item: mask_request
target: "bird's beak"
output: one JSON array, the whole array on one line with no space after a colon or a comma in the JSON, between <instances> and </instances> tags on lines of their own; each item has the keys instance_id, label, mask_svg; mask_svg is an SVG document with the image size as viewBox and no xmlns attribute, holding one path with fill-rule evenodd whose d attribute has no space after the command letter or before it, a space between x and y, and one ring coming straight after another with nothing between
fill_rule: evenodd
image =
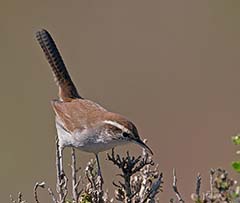
<instances>
[{"instance_id":1,"label":"bird's beak","mask_svg":"<svg viewBox=\"0 0 240 203\"><path fill-rule=\"evenodd\" d=\"M135 140L135 143L139 145L145 149L152 155L153 155L153 152L142 140L138 139L139 140Z\"/></svg>"}]
</instances>

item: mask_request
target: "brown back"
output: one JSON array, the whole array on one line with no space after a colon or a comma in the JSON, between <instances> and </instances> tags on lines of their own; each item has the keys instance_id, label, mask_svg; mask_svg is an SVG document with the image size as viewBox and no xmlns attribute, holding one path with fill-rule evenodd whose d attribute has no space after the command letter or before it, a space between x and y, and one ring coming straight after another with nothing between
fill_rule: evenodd
<instances>
[{"instance_id":1,"label":"brown back","mask_svg":"<svg viewBox=\"0 0 240 203\"><path fill-rule=\"evenodd\" d=\"M78 130L83 130L87 127L88 128L90 128L96 125L99 121L103 120L103 116L105 115L107 111L102 107L96 103L93 102L89 100L75 99L70 102L65 102L54 100L56 101L52 101L52 105L56 115L56 118L61 120L60 121L64 124L64 126L68 131L72 132L77 129Z\"/></svg>"}]
</instances>

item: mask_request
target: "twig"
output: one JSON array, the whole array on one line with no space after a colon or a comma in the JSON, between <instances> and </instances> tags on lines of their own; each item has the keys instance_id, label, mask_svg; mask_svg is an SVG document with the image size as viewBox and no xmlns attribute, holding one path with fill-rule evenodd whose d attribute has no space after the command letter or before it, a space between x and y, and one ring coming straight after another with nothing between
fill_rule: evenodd
<instances>
[{"instance_id":1,"label":"twig","mask_svg":"<svg viewBox=\"0 0 240 203\"><path fill-rule=\"evenodd\" d=\"M184 201L181 196L181 195L178 190L177 186L177 182L176 171L177 170L173 169L173 189L179 202L185 203L184 202Z\"/></svg>"},{"instance_id":2,"label":"twig","mask_svg":"<svg viewBox=\"0 0 240 203\"><path fill-rule=\"evenodd\" d=\"M132 193L130 183L130 179L134 172L133 173L135 165L140 161L141 156L137 157L138 158L132 157L132 159L129 155L129 152L127 152L127 157L125 158L121 158L118 154L115 156L114 148L113 147L111 155L107 154L109 160L113 162L113 164L117 166L121 169L123 174L121 175L124 179L124 183L123 183L119 181L119 183L124 190L125 192L126 198L126 202L130 202L131 200Z\"/></svg>"},{"instance_id":3,"label":"twig","mask_svg":"<svg viewBox=\"0 0 240 203\"><path fill-rule=\"evenodd\" d=\"M22 196L23 198L22 192L19 192L18 195L18 202L21 203L22 201Z\"/></svg>"},{"instance_id":4,"label":"twig","mask_svg":"<svg viewBox=\"0 0 240 203\"><path fill-rule=\"evenodd\" d=\"M61 171L60 162L61 156L60 158L59 142L57 135L56 138L56 163L57 179L57 183L56 188L57 192L59 195L59 197L60 201L61 201L63 194L62 188L60 186L62 178L61 177Z\"/></svg>"},{"instance_id":5,"label":"twig","mask_svg":"<svg viewBox=\"0 0 240 203\"><path fill-rule=\"evenodd\" d=\"M63 189L63 193L62 202L60 203L65 203L66 201L65 202L68 192L67 186L68 180L67 176L64 174L63 180L61 186Z\"/></svg>"},{"instance_id":6,"label":"twig","mask_svg":"<svg viewBox=\"0 0 240 203\"><path fill-rule=\"evenodd\" d=\"M147 165L153 165L153 162L150 157L147 153L143 153L143 156L141 156L141 155L136 158L133 156L132 158L129 154L129 152L127 152L127 156L122 158L117 154L116 156L113 148L112 151L111 155L109 154L107 154L108 158L113 164L117 166L121 169L123 174L120 176L124 178L124 183L123 183L119 181L120 187L124 188L126 195L126 196L129 200L131 199L133 195L130 184L130 179L132 175L138 172Z\"/></svg>"},{"instance_id":7,"label":"twig","mask_svg":"<svg viewBox=\"0 0 240 203\"><path fill-rule=\"evenodd\" d=\"M157 168L151 169L154 163L148 153L144 149L142 155L138 156L139 157L130 156L129 151L125 157L120 157L117 153L116 155L113 148L112 153L107 155L109 160L123 172L119 175L123 178L123 182L119 181L117 185L114 181L113 183L117 188L115 195L116 199L119 201L128 203L133 202L142 202L140 203L148 202L154 200L155 195L159 192L161 187L162 181L162 174L159 175Z\"/></svg>"},{"instance_id":8,"label":"twig","mask_svg":"<svg viewBox=\"0 0 240 203\"><path fill-rule=\"evenodd\" d=\"M56 138L56 160L57 178L57 187L56 185L57 192L59 195L59 201L60 203L64 203L68 192L67 188L67 184L68 180L66 176L63 172L62 167L62 149L60 149L59 145L59 141L57 136Z\"/></svg>"},{"instance_id":9,"label":"twig","mask_svg":"<svg viewBox=\"0 0 240 203\"><path fill-rule=\"evenodd\" d=\"M57 203L57 200L52 190L50 189L52 188L48 188L49 195L51 196L54 203Z\"/></svg>"},{"instance_id":10,"label":"twig","mask_svg":"<svg viewBox=\"0 0 240 203\"><path fill-rule=\"evenodd\" d=\"M88 163L88 164L85 170L85 174L90 184L92 189L95 190L97 190L95 178L96 174L94 174L94 164L95 164L93 160L91 159Z\"/></svg>"},{"instance_id":11,"label":"twig","mask_svg":"<svg viewBox=\"0 0 240 203\"><path fill-rule=\"evenodd\" d=\"M196 191L197 199L199 200L200 199L200 195L201 181L201 177L200 173L198 173L196 183Z\"/></svg>"},{"instance_id":12,"label":"twig","mask_svg":"<svg viewBox=\"0 0 240 203\"><path fill-rule=\"evenodd\" d=\"M102 189L102 185L103 183L101 177L97 175L97 174L94 168L95 168L96 162L95 162L91 159L88 163L88 164L85 170L85 174L89 182L89 184L87 184L87 186L85 190L86 193L90 195L91 199L91 202L96 202L101 203L105 202L103 198L107 195L106 194Z\"/></svg>"},{"instance_id":13,"label":"twig","mask_svg":"<svg viewBox=\"0 0 240 203\"><path fill-rule=\"evenodd\" d=\"M158 179L152 186L147 196L142 203L148 202L146 201L149 199L154 199L154 198L159 191L159 187L160 189L162 182L163 184L162 178L163 180L163 173L161 173Z\"/></svg>"},{"instance_id":14,"label":"twig","mask_svg":"<svg viewBox=\"0 0 240 203\"><path fill-rule=\"evenodd\" d=\"M213 170L212 168L210 171L210 196L211 200L213 197L213 193L214 181L213 176L215 172L214 168Z\"/></svg>"},{"instance_id":15,"label":"twig","mask_svg":"<svg viewBox=\"0 0 240 203\"><path fill-rule=\"evenodd\" d=\"M77 173L79 169L77 169L76 164L76 155L75 150L76 149L72 148L71 156L72 158L72 162L71 166L72 172L72 194L74 202L76 202L77 203L79 199L81 192L82 191L78 191L78 187L80 183L81 179L81 178L80 176L77 180Z\"/></svg>"},{"instance_id":16,"label":"twig","mask_svg":"<svg viewBox=\"0 0 240 203\"><path fill-rule=\"evenodd\" d=\"M12 195L10 195L10 201L13 203L27 203L25 202L27 201L23 200L23 196L21 192L19 192L17 198L17 200L14 199Z\"/></svg>"},{"instance_id":17,"label":"twig","mask_svg":"<svg viewBox=\"0 0 240 203\"><path fill-rule=\"evenodd\" d=\"M34 187L34 198L36 202L36 203L40 203L38 199L38 196L37 191L38 187L45 188L45 182L37 183L39 182L37 182Z\"/></svg>"},{"instance_id":18,"label":"twig","mask_svg":"<svg viewBox=\"0 0 240 203\"><path fill-rule=\"evenodd\" d=\"M39 182L37 182L34 187L34 198L36 202L36 203L40 203L38 199L38 196L37 191L38 187L45 188L46 185L45 182L37 183ZM48 192L51 197L53 201L53 203L58 203L58 202L53 192L49 186L48 191Z\"/></svg>"},{"instance_id":19,"label":"twig","mask_svg":"<svg viewBox=\"0 0 240 203\"><path fill-rule=\"evenodd\" d=\"M16 203L16 199L15 201L13 197L10 193L10 200L12 203Z\"/></svg>"}]
</instances>

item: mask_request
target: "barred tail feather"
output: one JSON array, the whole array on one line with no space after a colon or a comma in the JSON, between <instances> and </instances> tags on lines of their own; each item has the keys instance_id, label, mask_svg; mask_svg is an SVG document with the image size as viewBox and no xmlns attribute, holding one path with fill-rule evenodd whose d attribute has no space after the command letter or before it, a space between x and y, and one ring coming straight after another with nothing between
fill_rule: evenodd
<instances>
[{"instance_id":1,"label":"barred tail feather","mask_svg":"<svg viewBox=\"0 0 240 203\"><path fill-rule=\"evenodd\" d=\"M59 88L59 98L64 101L69 101L73 99L80 98L81 98L73 82L72 81L60 54L58 50L54 41L48 31L44 30L41 30L36 33L36 37L40 45L43 50L48 61L52 69L53 74Z\"/></svg>"}]
</instances>

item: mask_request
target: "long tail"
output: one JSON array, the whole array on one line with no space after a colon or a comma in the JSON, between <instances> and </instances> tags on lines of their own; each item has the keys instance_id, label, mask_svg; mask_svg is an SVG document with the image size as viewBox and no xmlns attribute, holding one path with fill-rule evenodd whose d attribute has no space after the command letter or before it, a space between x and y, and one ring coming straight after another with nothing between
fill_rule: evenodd
<instances>
[{"instance_id":1,"label":"long tail","mask_svg":"<svg viewBox=\"0 0 240 203\"><path fill-rule=\"evenodd\" d=\"M82 98L78 93L77 89L72 81L70 76L65 65L59 52L54 41L48 31L47 31L43 29L36 33L36 37L41 47L42 48L49 63L52 68L52 70L55 80L56 81L59 88L59 98L64 101L70 101L77 98Z\"/></svg>"}]
</instances>

